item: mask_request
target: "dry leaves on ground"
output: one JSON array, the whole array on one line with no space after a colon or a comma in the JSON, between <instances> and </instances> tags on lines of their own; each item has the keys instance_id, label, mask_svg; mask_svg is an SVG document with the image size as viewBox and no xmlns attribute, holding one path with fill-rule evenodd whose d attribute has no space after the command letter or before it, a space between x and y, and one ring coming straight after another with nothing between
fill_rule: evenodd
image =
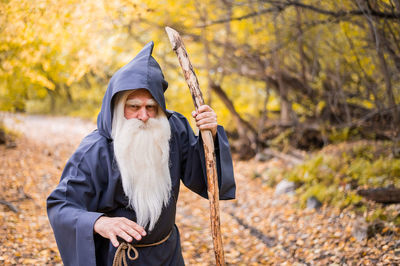
<instances>
[{"instance_id":1,"label":"dry leaves on ground","mask_svg":"<svg viewBox=\"0 0 400 266\"><path fill-rule=\"evenodd\" d=\"M355 214L325 206L318 211L298 209L295 197L285 195L277 197L273 195L273 190L263 183L261 179L251 179L252 173L260 167L280 167L282 162L275 160L261 164L255 161L235 162L235 171L237 186L237 200L220 202L221 212L221 224L226 262L230 265L368 265L395 265L400 263L400 232L396 229L363 242L358 242L352 235L352 229L359 221ZM0 204L0 234L5 237L0 238L0 263L6 265L51 265L62 264L46 214L45 199L58 182L63 166L84 135L92 129L95 125L75 119L66 118L26 117L8 117L8 124L26 133L17 140L17 147L9 150L0 145L0 198L12 204L19 212L14 212L4 204ZM177 223L180 230L184 258L188 265L215 265L209 223L208 202L183 187L178 202Z\"/></svg>"}]
</instances>

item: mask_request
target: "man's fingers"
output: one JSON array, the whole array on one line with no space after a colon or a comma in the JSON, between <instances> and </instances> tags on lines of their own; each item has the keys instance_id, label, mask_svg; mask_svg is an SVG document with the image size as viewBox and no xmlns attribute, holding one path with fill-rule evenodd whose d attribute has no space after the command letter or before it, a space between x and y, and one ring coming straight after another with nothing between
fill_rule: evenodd
<instances>
[{"instance_id":1,"label":"man's fingers","mask_svg":"<svg viewBox=\"0 0 400 266\"><path fill-rule=\"evenodd\" d=\"M134 238L139 241L142 237L146 235L144 228L136 223L126 218L122 217L114 217L112 218L103 216L98 219L95 224L94 229L95 231L104 237L110 239L113 246L118 247L119 243L116 236L118 236L130 243Z\"/></svg>"},{"instance_id":2,"label":"man's fingers","mask_svg":"<svg viewBox=\"0 0 400 266\"><path fill-rule=\"evenodd\" d=\"M217 124L215 123L209 123L207 124L203 124L198 126L199 129L202 130L214 130L217 126Z\"/></svg>"},{"instance_id":3,"label":"man's fingers","mask_svg":"<svg viewBox=\"0 0 400 266\"><path fill-rule=\"evenodd\" d=\"M196 124L200 129L211 128L217 127L217 123L214 121L203 121L202 123L198 123Z\"/></svg>"},{"instance_id":4,"label":"man's fingers","mask_svg":"<svg viewBox=\"0 0 400 266\"><path fill-rule=\"evenodd\" d=\"M202 113L207 111L209 112L213 112L213 110L210 106L206 105L201 105L198 109L198 113Z\"/></svg>"},{"instance_id":5,"label":"man's fingers","mask_svg":"<svg viewBox=\"0 0 400 266\"><path fill-rule=\"evenodd\" d=\"M117 235L123 239L128 242L131 242L133 240L131 236L125 231L122 228L118 233ZM136 235L140 235L138 234L136 233ZM141 239L136 239L139 240Z\"/></svg>"},{"instance_id":6,"label":"man's fingers","mask_svg":"<svg viewBox=\"0 0 400 266\"><path fill-rule=\"evenodd\" d=\"M125 233L126 233L130 236L136 239L137 240L141 240L142 236L139 232L129 226L125 224L126 225L121 226ZM133 240L131 239L132 240L126 241L130 242ZM126 240L125 237L124 239Z\"/></svg>"},{"instance_id":7,"label":"man's fingers","mask_svg":"<svg viewBox=\"0 0 400 266\"><path fill-rule=\"evenodd\" d=\"M217 116L215 112L208 106L204 105L199 108L198 113L194 116L196 120L196 126L201 130L211 130L213 136L215 139L218 124L217 123Z\"/></svg>"},{"instance_id":8,"label":"man's fingers","mask_svg":"<svg viewBox=\"0 0 400 266\"><path fill-rule=\"evenodd\" d=\"M206 112L213 113L215 114L214 110L209 106L207 105L203 105L201 106L196 110L198 111L192 111L192 116L195 118L199 115Z\"/></svg>"},{"instance_id":9,"label":"man's fingers","mask_svg":"<svg viewBox=\"0 0 400 266\"><path fill-rule=\"evenodd\" d=\"M113 246L117 248L119 245L119 243L116 237L116 235L112 234L111 234L110 233L109 238Z\"/></svg>"},{"instance_id":10,"label":"man's fingers","mask_svg":"<svg viewBox=\"0 0 400 266\"><path fill-rule=\"evenodd\" d=\"M196 121L200 121L199 120L211 118L215 120L216 122L217 118L217 117L215 113L211 112L203 112L205 113L201 113L199 114L195 117Z\"/></svg>"},{"instance_id":11,"label":"man's fingers","mask_svg":"<svg viewBox=\"0 0 400 266\"><path fill-rule=\"evenodd\" d=\"M146 232L143 227L132 221L128 219L124 218L123 222L130 228L134 230L142 236L145 236L146 234Z\"/></svg>"},{"instance_id":12,"label":"man's fingers","mask_svg":"<svg viewBox=\"0 0 400 266\"><path fill-rule=\"evenodd\" d=\"M196 121L196 125L199 127L203 125L210 124L215 124L213 125L217 126L217 122L216 119L212 118L206 118L202 119L198 121Z\"/></svg>"}]
</instances>

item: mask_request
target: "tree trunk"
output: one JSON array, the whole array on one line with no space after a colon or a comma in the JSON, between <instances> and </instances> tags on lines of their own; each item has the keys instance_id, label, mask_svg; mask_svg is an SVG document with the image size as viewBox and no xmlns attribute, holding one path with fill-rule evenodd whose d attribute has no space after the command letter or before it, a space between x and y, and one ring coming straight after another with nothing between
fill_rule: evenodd
<instances>
[{"instance_id":1,"label":"tree trunk","mask_svg":"<svg viewBox=\"0 0 400 266\"><path fill-rule=\"evenodd\" d=\"M361 189L356 192L361 196L373 201L380 203L391 204L396 203L400 203L400 188L389 187L387 188L383 188L365 189Z\"/></svg>"},{"instance_id":2,"label":"tree trunk","mask_svg":"<svg viewBox=\"0 0 400 266\"><path fill-rule=\"evenodd\" d=\"M250 125L250 123L243 119L236 110L232 102L223 90L220 85L214 84L210 84L213 90L224 104L227 108L231 114L235 122L239 137L240 140L238 150L242 159L248 159L255 155L255 152L257 148L258 142L257 133L255 129Z\"/></svg>"},{"instance_id":3,"label":"tree trunk","mask_svg":"<svg viewBox=\"0 0 400 266\"><path fill-rule=\"evenodd\" d=\"M65 91L67 98L67 100L69 104L73 103L73 99L70 91L70 87L65 84L61 84L61 88Z\"/></svg>"},{"instance_id":4,"label":"tree trunk","mask_svg":"<svg viewBox=\"0 0 400 266\"><path fill-rule=\"evenodd\" d=\"M372 38L375 42L375 46L381 70L381 72L384 77L386 92L389 108L393 108L392 110L393 124L392 122L394 128L398 128L399 120L399 115L396 111L396 107L395 96L394 96L390 70L388 65L386 61L382 45L380 29L377 25L379 21L375 19L369 14L367 13L365 16L371 32Z\"/></svg>"},{"instance_id":5,"label":"tree trunk","mask_svg":"<svg viewBox=\"0 0 400 266\"><path fill-rule=\"evenodd\" d=\"M207 77L208 83L206 95L207 95L205 100L207 105L212 105L212 89L210 85L212 81L211 74L212 68L210 60L210 50L209 43L207 39L207 27L203 27L201 30L201 34L200 37L204 47L204 52L205 68L207 72ZM201 9L201 4L197 5L195 5L196 9L203 24L206 25L208 22L208 15L206 9L206 8Z\"/></svg>"},{"instance_id":6,"label":"tree trunk","mask_svg":"<svg viewBox=\"0 0 400 266\"><path fill-rule=\"evenodd\" d=\"M0 119L0 145L2 144L6 144L7 140L6 135L6 133L3 127L2 126L2 122Z\"/></svg>"},{"instance_id":7,"label":"tree trunk","mask_svg":"<svg viewBox=\"0 0 400 266\"><path fill-rule=\"evenodd\" d=\"M50 89L46 88L49 96L50 98L50 109L51 113L54 113L55 112L56 104L56 95L55 91Z\"/></svg>"},{"instance_id":8,"label":"tree trunk","mask_svg":"<svg viewBox=\"0 0 400 266\"><path fill-rule=\"evenodd\" d=\"M307 84L306 72L306 67L305 62L306 64L306 58L304 50L304 41L303 36L302 21L300 9L299 7L296 7L297 23L298 32L299 36L298 41L298 46L300 58L301 70L301 74L302 82L305 84Z\"/></svg>"},{"instance_id":9,"label":"tree trunk","mask_svg":"<svg viewBox=\"0 0 400 266\"><path fill-rule=\"evenodd\" d=\"M278 90L280 98L280 114L281 114L280 118L282 123L285 124L290 124L291 122L291 116L292 110L291 103L288 99L288 91L287 87L283 82L281 66L282 64L280 56L278 49L275 49L274 56L274 71L276 76L278 88ZM277 16L275 16L274 19L274 23L276 42L276 47L279 47L281 45L280 40L280 36L279 31L277 25Z\"/></svg>"},{"instance_id":10,"label":"tree trunk","mask_svg":"<svg viewBox=\"0 0 400 266\"><path fill-rule=\"evenodd\" d=\"M260 139L261 137L265 127L265 124L268 118L268 110L267 105L269 101L270 95L269 83L267 79L265 82L265 97L263 105L263 108L261 116L259 123L258 132L257 134ZM258 154L261 145L257 145L257 152Z\"/></svg>"}]
</instances>

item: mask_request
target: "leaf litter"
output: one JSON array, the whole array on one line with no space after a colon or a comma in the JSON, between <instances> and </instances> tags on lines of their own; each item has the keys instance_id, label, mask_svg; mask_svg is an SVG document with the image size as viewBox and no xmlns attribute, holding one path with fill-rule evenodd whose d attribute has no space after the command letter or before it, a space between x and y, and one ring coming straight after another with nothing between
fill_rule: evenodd
<instances>
[{"instance_id":1,"label":"leaf litter","mask_svg":"<svg viewBox=\"0 0 400 266\"><path fill-rule=\"evenodd\" d=\"M312 209L299 209L296 196L284 195L275 196L273 189L259 178L251 178L256 169L271 167L279 167L284 163L274 159L267 163L262 163L253 160L245 162L234 161L237 192L236 199L232 201L220 201L221 227L226 264L231 265L395 265L400 264L400 228L391 229L389 233L383 233L362 241L357 240L352 233L361 220L354 213L325 205L318 210ZM16 140L17 147L10 149L0 145L0 199L16 207L17 213L5 204L0 204L0 251L0 265L63 265L46 213L46 198L58 183L63 167L69 157L76 148L84 135L94 129L95 125L89 122L73 118L9 115L5 119L6 125L25 133ZM209 203L182 186L178 202L176 221L180 231L183 255L187 265L215 265L209 219Z\"/></svg>"}]
</instances>

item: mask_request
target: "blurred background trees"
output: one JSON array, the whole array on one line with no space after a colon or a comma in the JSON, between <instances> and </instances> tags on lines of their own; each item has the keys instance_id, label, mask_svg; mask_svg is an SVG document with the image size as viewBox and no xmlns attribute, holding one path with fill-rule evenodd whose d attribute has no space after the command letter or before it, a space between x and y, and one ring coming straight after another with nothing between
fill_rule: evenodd
<instances>
[{"instance_id":1,"label":"blurred background trees","mask_svg":"<svg viewBox=\"0 0 400 266\"><path fill-rule=\"evenodd\" d=\"M108 1L48 0L2 0L0 5L0 106L2 110L35 113L64 114L95 118L109 79L118 68L129 62L145 43L153 39L156 44L154 55L162 67L170 86L167 92L167 107L188 115L192 108L191 100L174 54L164 31L165 26L173 27L182 34L200 80L200 84L207 101L217 111L220 121L231 134L233 147L242 158L249 158L267 146L288 144L295 148L308 150L318 148L330 143L355 138L392 140L394 152L399 139L400 99L400 0L368 1L355 0L331 1L303 0L195 1L181 0L152 1L112 0Z\"/></svg>"}]
</instances>

